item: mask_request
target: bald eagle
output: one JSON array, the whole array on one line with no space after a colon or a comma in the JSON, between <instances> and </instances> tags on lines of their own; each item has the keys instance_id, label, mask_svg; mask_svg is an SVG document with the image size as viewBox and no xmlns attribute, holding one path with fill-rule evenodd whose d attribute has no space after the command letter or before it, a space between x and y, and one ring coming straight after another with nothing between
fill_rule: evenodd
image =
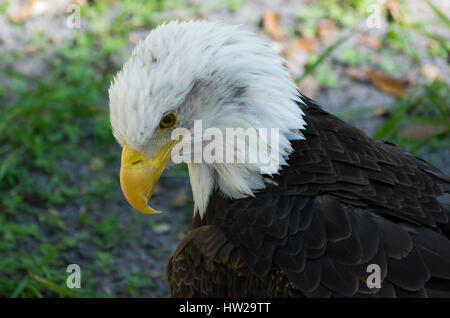
<instances>
[{"instance_id":1,"label":"bald eagle","mask_svg":"<svg viewBox=\"0 0 450 318\"><path fill-rule=\"evenodd\" d=\"M175 155L189 148L194 156L208 140L185 134L173 139L174 130L181 128L193 133L196 120L202 122L202 133L211 127L225 134L228 129L275 128L279 135L272 140L257 132L253 134L264 149L272 150L272 166L265 170L262 161L212 162L194 160L187 163L195 206L189 231L169 261L165 273L173 297L427 297L450 296L450 178L424 160L406 153L391 143L372 139L363 132L328 113L298 91L276 53L262 40L237 27L203 21L189 22L175 21L158 27L136 46L130 58L116 76L109 89L111 126L114 136L123 149L120 173L121 188L128 202L142 213L158 213L147 204L163 170ZM237 143L217 142L215 151L258 152L250 143L250 137L237 133Z\"/></svg>"}]
</instances>

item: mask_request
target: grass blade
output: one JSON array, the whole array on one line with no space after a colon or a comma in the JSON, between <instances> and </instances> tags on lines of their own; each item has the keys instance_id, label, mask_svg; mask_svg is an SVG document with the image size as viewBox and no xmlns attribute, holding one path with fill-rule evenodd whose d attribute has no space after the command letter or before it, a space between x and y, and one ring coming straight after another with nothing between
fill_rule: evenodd
<instances>
[{"instance_id":1,"label":"grass blade","mask_svg":"<svg viewBox=\"0 0 450 318\"><path fill-rule=\"evenodd\" d=\"M411 147L410 152L414 154L418 152L417 151L423 147L428 145L432 140L437 139L442 136L447 134L450 133L450 128L446 128L448 129L442 129L438 131L431 136L422 140L422 141L417 142L414 146Z\"/></svg>"},{"instance_id":2,"label":"grass blade","mask_svg":"<svg viewBox=\"0 0 450 318\"><path fill-rule=\"evenodd\" d=\"M398 128L398 124L404 117L408 111L412 107L417 103L411 103L410 97L406 97L401 100L388 120L384 124L375 134L372 138L379 139L384 139L389 136L393 134Z\"/></svg>"},{"instance_id":3,"label":"grass blade","mask_svg":"<svg viewBox=\"0 0 450 318\"><path fill-rule=\"evenodd\" d=\"M441 20L449 26L450 26L450 19L436 7L430 0L425 0L425 1L428 5Z\"/></svg>"},{"instance_id":4,"label":"grass blade","mask_svg":"<svg viewBox=\"0 0 450 318\"><path fill-rule=\"evenodd\" d=\"M58 286L58 285L40 276L30 273L30 277L35 281L40 284L46 287L54 292L59 293L60 295L72 297L76 297L79 298L84 296L80 293L65 287Z\"/></svg>"},{"instance_id":5,"label":"grass blade","mask_svg":"<svg viewBox=\"0 0 450 318\"><path fill-rule=\"evenodd\" d=\"M27 286L29 283L29 277L27 276L26 275L18 285L14 291L11 295L10 298L14 298L18 297L21 293Z\"/></svg>"}]
</instances>

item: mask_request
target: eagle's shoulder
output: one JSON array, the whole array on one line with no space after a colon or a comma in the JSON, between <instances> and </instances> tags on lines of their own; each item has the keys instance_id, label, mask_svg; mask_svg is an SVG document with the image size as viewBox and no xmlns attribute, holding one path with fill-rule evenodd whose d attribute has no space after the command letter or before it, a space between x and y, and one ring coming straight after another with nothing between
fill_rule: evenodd
<instances>
[{"instance_id":1,"label":"eagle's shoulder","mask_svg":"<svg viewBox=\"0 0 450 318\"><path fill-rule=\"evenodd\" d=\"M302 132L306 139L291 142L294 150L287 161L287 165L275 179L276 187L269 185L270 191L275 191L281 194L295 194L312 196L324 193L334 195L344 202L357 207L364 207L390 217L415 224L422 224L450 234L449 220L450 206L444 202L446 193L450 192L450 179L426 161L411 155L391 143L372 139L359 129L326 112L310 100L306 99L306 105L300 105L305 113L306 129Z\"/></svg>"}]
</instances>

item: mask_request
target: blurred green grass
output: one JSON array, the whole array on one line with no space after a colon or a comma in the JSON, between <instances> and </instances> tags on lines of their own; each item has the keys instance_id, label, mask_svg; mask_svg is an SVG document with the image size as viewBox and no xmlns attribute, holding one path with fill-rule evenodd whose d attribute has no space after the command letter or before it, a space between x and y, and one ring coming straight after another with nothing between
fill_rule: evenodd
<instances>
[{"instance_id":1,"label":"blurred green grass","mask_svg":"<svg viewBox=\"0 0 450 318\"><path fill-rule=\"evenodd\" d=\"M82 197L82 205L88 206L100 198L107 197L112 187L118 187L118 180L90 178L88 172L74 173L69 170L86 163L95 155L102 162L120 162L120 151L114 145L107 109L107 90L112 77L118 68L113 64L114 59L124 60L128 52L126 39L130 31L137 28L151 29L166 18L164 11L179 5L179 1L154 1L121 1L117 6L119 11L110 22L103 18L109 8L106 2L96 2L88 6L81 6L81 15L89 27L58 46L45 75L35 78L16 72L13 67L15 59L23 54L19 50L15 52L2 52L1 58L6 67L2 68L0 76L9 78L7 84L1 88L0 139L0 295L15 297L42 297L56 295L63 297L92 296L107 296L92 289L96 279L83 280L89 283L79 292L65 288L65 280L68 274L62 271L67 265L57 256L58 252L72 247L80 240L97 240L100 245L124 239L126 233L119 231L115 214L111 214L103 220L95 221L86 214L80 215L79 224L91 224L97 235L84 231L59 239L56 245L47 243L43 232L63 230L65 221L57 211L71 200ZM115 259L107 252L98 252L96 262L82 271L85 276L109 265ZM38 52L47 50L52 44L38 31L30 43L38 43ZM130 277L130 293L136 290L138 285L135 274ZM31 252L25 248L29 242L38 243L39 249ZM67 164L61 165L64 160Z\"/></svg>"},{"instance_id":2,"label":"blurred green grass","mask_svg":"<svg viewBox=\"0 0 450 318\"><path fill-rule=\"evenodd\" d=\"M75 220L62 217L60 210L74 202L88 210L101 209L99 201L108 198L112 189L118 189L118 174L112 177L98 173L104 165L118 166L121 154L111 134L107 108L107 88L118 67L115 61L124 61L129 53L127 38L129 33L136 29L150 29L170 17L170 9L184 7L196 11L198 6L181 1L164 1L160 0L138 1L125 0L115 4L116 13L111 22L104 19L110 8L106 2L97 2L81 7L81 15L87 19L88 27L57 47L47 72L41 76L33 77L17 72L13 67L15 60L25 57L22 50L0 52L2 66L0 76L9 79L0 91L0 297L82 297L95 296L102 297L117 296L98 289L99 278L115 260L113 251L99 249L96 253L96 260L83 268L84 285L80 291L65 288L67 263L58 255L83 241L91 241L100 246L134 239L118 223L117 216L114 211L97 220L82 212ZM449 87L447 82L437 80L423 84L391 106L392 112L376 134L376 138L387 138L414 152L425 146L437 149L449 146ZM306 34L317 34L317 22L326 17L337 22L343 28L350 28L367 15L364 9L365 1L351 0L338 5L335 0L315 1L297 17ZM434 38L438 37L418 22L402 23L394 21L384 37L385 47L413 60L417 59L412 43L417 33ZM344 43L344 38L319 53L311 55L306 72L316 75L324 86L336 85L337 79L331 79L330 66L324 62L337 47ZM416 123L427 123L447 127L424 139L410 139L399 133L401 126ZM137 269L123 274L127 281L125 295L137 297L141 288L155 283ZM342 55L343 63L359 65L367 61L350 47ZM54 45L41 33L37 31L31 41L40 53ZM227 7L235 13L244 5L244 0L220 1L214 5ZM448 54L449 44L447 40L439 43L428 54L432 56ZM89 170L76 170L94 158L100 163L95 179ZM340 113L346 118L368 111L373 111L372 107L363 106L352 113ZM68 222L76 222L78 231L71 233L64 231ZM185 168L169 171L169 175L186 175ZM146 226L151 230L156 225L150 222ZM385 62L384 69L390 69L389 62Z\"/></svg>"}]
</instances>

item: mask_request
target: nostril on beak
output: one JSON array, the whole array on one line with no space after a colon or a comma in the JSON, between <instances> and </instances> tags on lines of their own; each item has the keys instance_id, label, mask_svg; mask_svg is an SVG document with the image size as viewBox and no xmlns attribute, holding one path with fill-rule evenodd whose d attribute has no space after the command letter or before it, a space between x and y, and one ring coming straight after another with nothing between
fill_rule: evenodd
<instances>
[{"instance_id":1,"label":"nostril on beak","mask_svg":"<svg viewBox=\"0 0 450 318\"><path fill-rule=\"evenodd\" d=\"M142 165L143 164L143 160L137 160L133 162L132 163L133 166Z\"/></svg>"}]
</instances>

